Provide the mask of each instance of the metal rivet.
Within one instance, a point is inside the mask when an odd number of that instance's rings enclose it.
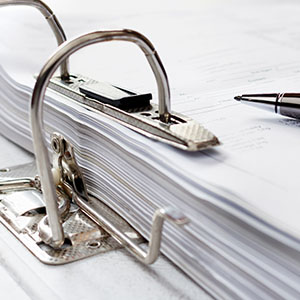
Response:
[[[93,241],[86,242],[88,243],[86,244],[88,248],[93,249],[95,249],[100,248],[101,244],[100,241],[93,240]]]

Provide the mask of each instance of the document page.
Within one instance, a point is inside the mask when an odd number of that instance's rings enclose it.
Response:
[[[87,1],[84,14],[76,4],[72,5],[72,13],[68,13],[57,2],[53,4],[69,38],[97,29],[114,28],[132,28],[146,35],[154,44],[164,64],[170,81],[172,110],[188,115],[202,124],[220,138],[221,146],[198,153],[188,153],[139,137],[144,143],[150,147],[172,168],[181,171],[183,180],[192,180],[195,185],[203,180],[234,193],[241,202],[267,218],[300,232],[299,214],[300,204],[298,197],[299,186],[298,179],[300,141],[299,136],[300,122],[244,105],[235,101],[234,96],[247,93],[276,92],[299,92],[300,72],[299,56],[300,44],[300,5],[294,1],[266,1],[257,1],[187,1],[183,4],[167,1],[161,6],[158,1],[145,8],[129,3],[128,7],[114,8],[112,4],[103,9],[97,1]],[[118,47],[107,44],[94,46],[72,56],[70,61],[72,71],[143,92],[151,91],[156,102],[157,94],[154,79],[143,55],[136,46],[117,43]],[[47,25],[37,12],[26,11],[28,28],[19,28],[18,22],[10,17],[15,14],[24,18],[23,11],[14,12],[9,8],[6,15],[1,14],[0,23],[10,22],[12,33],[10,40],[4,33],[0,53],[2,58],[13,49],[12,58],[0,63],[20,83],[33,85],[32,74],[38,73],[47,57],[55,50],[55,42],[49,29],[42,33],[33,26],[30,16],[34,14],[44,29]]]

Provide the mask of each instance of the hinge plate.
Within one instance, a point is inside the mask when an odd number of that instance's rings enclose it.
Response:
[[[8,228],[38,259],[44,263],[54,265],[64,264],[102,253],[121,248],[121,244],[82,212],[75,204],[72,204],[68,214],[65,218],[63,225],[66,238],[66,242],[61,249],[55,249],[44,243],[39,236],[38,227],[41,220],[45,217],[46,213],[45,207],[42,198],[42,193],[33,186],[27,183],[33,181],[37,173],[35,163],[29,164],[0,170],[0,185],[4,185],[8,182],[12,182],[17,178],[19,181],[19,188],[15,186],[10,191],[9,189],[0,191],[0,222]],[[102,206],[105,211],[110,210],[113,218],[118,218],[117,222],[122,225],[123,232],[138,243],[144,242],[142,237],[125,221],[104,204],[97,200],[97,203]],[[22,188],[20,177],[26,182]]]

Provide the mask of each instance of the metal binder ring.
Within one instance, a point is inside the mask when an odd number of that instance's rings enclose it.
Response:
[[[47,212],[52,233],[52,243],[58,247],[63,244],[64,236],[57,207],[56,196],[48,153],[45,140],[43,120],[43,101],[47,87],[52,76],[61,63],[65,60],[72,54],[80,49],[89,45],[107,41],[111,41],[115,40],[132,42],[138,45],[145,54],[150,65],[154,73],[157,82],[159,95],[159,111],[161,120],[165,122],[169,122],[170,116],[169,110],[170,108],[170,96],[168,80],[164,69],[160,59],[153,46],[147,38],[141,34],[135,31],[124,29],[125,30],[103,31],[99,31],[86,34],[65,43],[50,57],[42,69],[37,79],[33,92],[31,104],[31,119],[32,135],[35,154],[37,162],[37,166],[41,181]]]
[[[52,30],[56,38],[58,45],[59,45],[66,41],[66,36],[63,30],[61,25],[53,12],[46,4],[39,0],[0,0],[0,6],[16,5],[20,5],[31,6],[37,8],[43,15],[46,19]],[[65,80],[69,78],[69,73],[68,60],[64,60],[61,64],[61,78]]]

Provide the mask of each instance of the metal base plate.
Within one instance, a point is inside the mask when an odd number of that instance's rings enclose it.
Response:
[[[121,244],[118,242],[81,211],[76,205],[72,204],[70,211],[63,224],[63,226],[66,238],[65,243],[61,249],[56,250],[42,242],[38,232],[38,224],[45,215],[46,211],[42,198],[42,193],[35,189],[9,191],[0,193],[0,222],[6,226],[38,259],[44,263],[54,265],[64,264],[109,251],[121,248]],[[24,175],[24,171],[28,171],[26,178],[34,178],[35,170],[35,164],[29,164],[23,166],[6,169],[0,172],[0,181],[1,185],[5,185],[5,180],[9,180],[16,178],[15,175]],[[118,220],[122,225],[124,232],[138,243],[145,241],[129,224],[117,215]],[[111,209],[99,201],[104,210],[111,210]],[[116,213],[112,212],[115,218]]]

